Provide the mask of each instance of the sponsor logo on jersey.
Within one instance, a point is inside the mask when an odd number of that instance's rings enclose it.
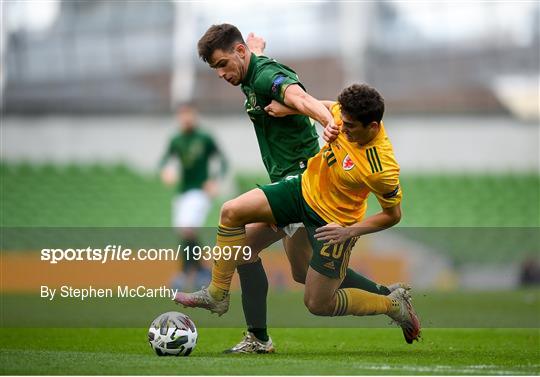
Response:
[[[328,262],[322,265],[324,266],[322,267],[333,270],[335,269],[334,263],[335,262],[332,261]]]
[[[271,89],[273,94],[277,94],[280,87],[283,82],[285,81],[286,77],[282,75],[278,75],[274,80],[272,84],[272,88]]]
[[[355,165],[351,158],[350,158],[348,154],[347,154],[344,159],[342,165],[344,170],[347,171],[348,171],[354,168]]]

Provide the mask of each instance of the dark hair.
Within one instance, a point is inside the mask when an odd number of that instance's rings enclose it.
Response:
[[[353,118],[353,120],[360,121],[364,127],[368,125],[373,121],[377,122],[381,122],[384,112],[384,99],[378,91],[366,84],[354,84],[344,89],[339,95],[338,100],[342,112]]]
[[[199,40],[198,45],[198,53],[200,58],[205,62],[209,62],[214,51],[220,49],[224,51],[231,51],[237,42],[245,45],[242,35],[238,29],[233,25],[224,23],[226,24],[212,25]]]

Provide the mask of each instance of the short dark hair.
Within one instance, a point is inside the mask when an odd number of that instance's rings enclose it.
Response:
[[[384,100],[380,93],[375,89],[365,84],[354,84],[344,89],[339,95],[338,100],[342,112],[353,118],[353,120],[360,121],[364,127],[374,121],[377,122],[381,122],[384,112]]]
[[[198,53],[200,58],[205,62],[209,62],[214,51],[220,49],[224,51],[228,51],[232,50],[235,44],[238,43],[245,44],[241,33],[236,26],[224,23],[219,25],[212,25],[198,41]]]

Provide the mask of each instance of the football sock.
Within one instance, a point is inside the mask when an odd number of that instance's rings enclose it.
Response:
[[[334,309],[333,316],[355,315],[360,316],[382,314],[386,314],[394,310],[399,309],[399,304],[397,301],[393,300],[388,297],[353,288],[347,288],[345,289],[338,289],[336,292],[336,304]]]
[[[217,300],[223,300],[227,295],[230,288],[232,277],[236,268],[236,262],[234,258],[235,252],[234,246],[244,246],[246,238],[245,227],[228,227],[220,224],[218,228],[216,245],[221,251],[227,246],[231,248],[231,254],[230,258],[226,259],[224,254],[222,253],[220,258],[214,260],[211,283],[208,289],[209,292],[212,297]]]
[[[372,281],[366,277],[360,274],[349,268],[348,267],[345,277],[340,286],[341,289],[348,288],[355,288],[360,289],[365,291],[382,295],[386,295],[390,294],[390,290],[385,286],[376,283]]]
[[[268,341],[267,326],[266,320],[267,312],[267,304],[268,282],[267,277],[260,258],[257,262],[237,266],[237,270],[239,275],[242,294],[242,305],[247,326],[248,326],[248,331],[254,334],[256,338],[262,341]]]
[[[270,339],[269,338],[267,331],[267,328],[248,328],[248,331],[252,333],[257,339],[261,341],[266,342]]]

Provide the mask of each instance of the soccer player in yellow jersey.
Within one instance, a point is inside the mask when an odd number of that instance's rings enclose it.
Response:
[[[344,277],[352,248],[359,236],[379,231],[397,224],[400,220],[402,192],[399,183],[399,168],[383,124],[384,100],[376,90],[367,85],[355,84],[343,90],[336,103],[324,102],[333,114],[335,123],[341,127],[336,139],[322,148],[318,154],[308,160],[307,170],[300,176],[294,175],[277,182],[250,191],[224,204],[222,208],[217,243],[220,247],[245,245],[245,240],[240,236],[246,224],[260,222],[275,224],[280,227],[293,223],[302,222],[307,229],[313,252],[305,282],[304,303],[311,313],[324,316],[363,315],[386,314],[402,328],[406,341],[411,343],[420,337],[420,324],[412,306],[408,291],[400,287],[387,296],[379,295],[355,288],[339,288]],[[233,263],[231,268],[214,269],[212,282],[213,288],[228,291],[229,277],[234,271]],[[381,211],[375,215],[364,218],[367,205],[367,197],[371,191],[376,196],[381,206]],[[295,112],[278,103],[273,103],[267,111],[277,117]],[[189,296],[177,297],[176,301],[188,306],[210,307],[217,303],[190,305]]]

